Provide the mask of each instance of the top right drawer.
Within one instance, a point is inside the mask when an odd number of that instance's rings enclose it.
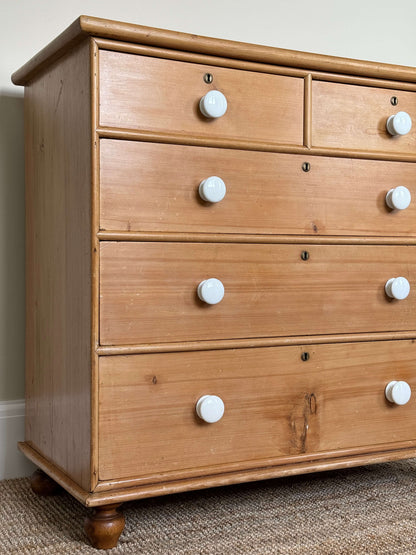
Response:
[[[374,87],[319,81],[312,81],[312,146],[317,147],[322,147],[355,150],[370,152],[384,152],[400,154],[416,154],[416,92],[412,92]],[[405,135],[391,136],[386,129],[387,118],[402,111],[407,112],[413,122],[411,130]],[[398,103],[394,106],[391,101],[392,97],[396,97]]]

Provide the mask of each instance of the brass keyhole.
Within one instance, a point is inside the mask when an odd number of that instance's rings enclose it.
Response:
[[[390,101],[393,106],[397,106],[399,101],[398,102],[398,97],[396,96],[392,96],[390,100]]]
[[[309,162],[304,162],[302,165],[302,170],[305,172],[309,172],[311,168],[311,166]]]
[[[213,80],[213,75],[210,73],[206,73],[204,76],[204,82],[208,84],[211,84]]]

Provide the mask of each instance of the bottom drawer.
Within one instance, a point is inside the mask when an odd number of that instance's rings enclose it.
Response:
[[[112,356],[100,357],[99,418],[99,480],[131,479],[158,481],[194,475],[212,474],[273,464],[288,458],[291,462],[318,455],[329,457],[342,451],[361,452],[374,450],[377,445],[382,449],[393,448],[395,444],[407,442],[409,447],[416,443],[416,393],[405,406],[391,403],[385,399],[385,387],[391,380],[406,381],[412,389],[416,389],[416,344],[412,341],[382,341],[378,342],[220,350],[191,352]],[[225,408],[223,417],[216,423],[205,423],[196,413],[195,404],[203,395],[216,395],[222,399]]]

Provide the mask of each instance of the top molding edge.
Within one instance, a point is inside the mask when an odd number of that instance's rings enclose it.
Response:
[[[144,45],[230,58],[254,62],[311,70],[416,83],[416,68],[316,54],[215,38],[155,28],[81,15],[63,32],[11,76],[15,85],[26,85],[37,73],[87,37],[105,38]]]

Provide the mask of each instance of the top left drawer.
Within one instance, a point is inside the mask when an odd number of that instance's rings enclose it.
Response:
[[[304,80],[299,78],[171,60],[111,51],[101,50],[99,65],[99,101],[100,107],[99,122],[102,127],[175,133],[183,135],[227,140],[232,139],[296,145],[303,145],[303,114]],[[199,110],[200,99],[211,90],[218,90],[227,98],[227,111],[223,116],[216,118],[207,118]],[[206,73],[212,74],[212,81],[209,85],[203,80]]]

